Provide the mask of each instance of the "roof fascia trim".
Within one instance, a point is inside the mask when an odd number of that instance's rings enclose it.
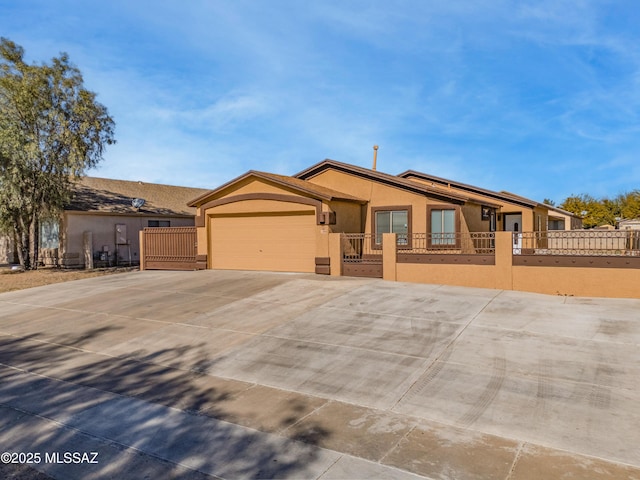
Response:
[[[412,170],[408,170],[398,175],[400,177],[408,179],[414,177],[423,180],[441,183],[450,184],[457,187],[475,194],[487,196],[519,205],[534,208],[542,205],[534,201],[529,202],[493,191],[470,185],[419,172]]]

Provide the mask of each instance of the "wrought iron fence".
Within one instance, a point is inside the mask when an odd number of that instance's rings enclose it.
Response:
[[[465,232],[463,233],[415,233],[411,234],[408,248],[403,250],[403,253],[410,254],[436,254],[495,255],[495,234],[492,232]]]
[[[364,262],[375,263],[382,263],[382,253],[381,249],[373,249],[372,234],[366,233],[351,233],[349,234],[342,234],[342,241],[343,263],[360,263]]]
[[[555,231],[514,233],[514,245],[518,244],[519,249],[514,247],[514,254],[555,255],[613,256],[640,256],[640,231],[626,230],[605,231],[601,230],[574,230],[572,231]]]

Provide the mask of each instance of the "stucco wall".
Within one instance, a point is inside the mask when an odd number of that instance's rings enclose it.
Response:
[[[283,185],[272,183],[265,179],[253,177],[249,177],[233,184],[221,192],[218,192],[215,196],[216,199],[242,194],[257,193],[288,193],[294,195],[299,195],[301,192]]]
[[[640,298],[640,269],[626,268],[589,268],[555,267],[515,266],[512,274],[514,290],[531,291],[541,293],[562,295],[625,298]]]
[[[498,288],[498,278],[497,280],[498,269],[492,265],[427,265],[404,263],[398,263],[396,267],[397,275],[397,281],[462,286],[493,289]]]
[[[548,215],[548,209],[541,207],[536,207],[533,211],[533,217],[534,223],[532,231],[546,231],[547,229]],[[532,230],[522,230],[525,231],[530,231]]]
[[[197,227],[197,255],[208,255],[208,239],[207,226]]]
[[[260,199],[256,200],[244,200],[226,204],[207,209],[206,216],[217,215],[244,214],[259,215],[265,212],[284,212],[313,211],[315,215],[315,209],[312,205],[289,202],[285,202],[273,200],[265,200]]]
[[[335,212],[336,216],[336,223],[330,226],[331,232],[336,233],[358,233],[362,232],[363,224],[362,225],[363,210],[367,208],[357,203],[340,201],[331,201],[328,206],[330,211]]]
[[[469,203],[462,206],[461,210],[463,218],[463,225],[466,224],[466,229],[461,229],[462,232],[486,232],[490,231],[490,224],[489,220],[482,220],[482,210],[480,205],[471,203]]]

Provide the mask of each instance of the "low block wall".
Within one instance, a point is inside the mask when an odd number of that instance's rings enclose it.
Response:
[[[457,265],[453,264],[441,265],[406,263],[398,263],[396,266],[397,275],[395,280],[406,282],[438,284],[484,288],[490,288],[494,289],[499,288],[498,276],[499,272],[497,268],[493,265]]]
[[[547,294],[592,297],[629,298],[640,298],[640,269],[628,269],[573,267],[539,267],[511,266],[511,285],[504,285],[504,277],[497,267],[489,265],[428,265],[400,263],[396,265],[396,281],[461,286],[470,287],[513,290]]]
[[[596,258],[593,262],[575,262],[577,266],[555,265],[551,262],[546,262],[546,266],[531,265],[524,263],[521,255],[514,255],[511,232],[496,232],[495,239],[495,264],[468,264],[451,262],[445,264],[423,263],[414,263],[395,248],[395,234],[387,234],[383,235],[383,276],[385,280],[508,290],[515,290],[547,294],[592,297],[630,298],[640,298],[640,265],[637,258],[613,257],[582,257],[583,259]],[[340,242],[336,236],[331,243],[336,264],[339,257],[333,250],[339,250]],[[550,256],[539,256],[543,258],[561,258]]]
[[[640,298],[640,269],[624,268],[558,267],[514,266],[512,275],[513,283],[512,289],[516,290],[558,295],[622,298]]]

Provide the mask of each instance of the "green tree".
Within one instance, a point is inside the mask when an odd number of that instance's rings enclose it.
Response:
[[[610,201],[604,202],[596,199],[590,195],[586,194],[573,195],[564,200],[560,206],[563,209],[575,214],[583,217],[583,224],[584,228],[591,228],[607,224],[615,225],[615,214],[611,208]]]
[[[555,201],[554,201],[550,199],[546,198],[543,200],[543,204],[551,206],[555,206]]]
[[[623,219],[633,219],[640,218],[640,190],[635,190],[628,193],[621,194],[616,197],[616,201],[619,206],[619,216]]]
[[[96,94],[84,88],[81,72],[70,63],[68,55],[63,53],[48,64],[27,64],[24,60],[24,49],[6,38],[0,38],[0,228],[14,237],[21,265],[28,269],[36,269],[38,264],[39,224],[44,219],[57,218],[69,199],[73,182],[101,160],[106,146],[114,143],[114,123],[105,106],[96,101]]]
[[[634,190],[632,192],[621,194],[612,199],[606,197],[597,199],[587,194],[573,195],[569,197],[561,204],[561,208],[581,216],[583,216],[583,224],[585,228],[591,228],[603,225],[616,225],[618,219],[632,219],[640,217],[640,190]]]

